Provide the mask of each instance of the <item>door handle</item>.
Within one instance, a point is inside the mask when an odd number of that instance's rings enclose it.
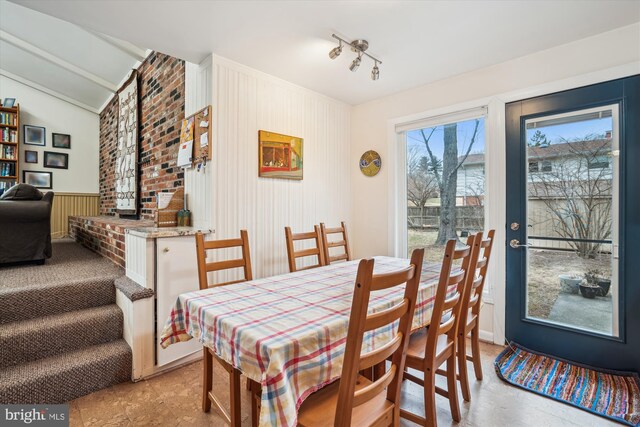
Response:
[[[515,239],[512,239],[509,244],[511,247],[515,249],[523,247],[526,248],[527,248],[533,245],[527,243],[525,244],[520,244],[519,240]]]

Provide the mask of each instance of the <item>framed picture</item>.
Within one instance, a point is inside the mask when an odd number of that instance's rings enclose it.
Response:
[[[49,168],[68,169],[68,154],[64,153],[60,153],[44,151],[44,156],[43,167]]]
[[[45,146],[46,142],[46,129],[43,127],[28,125],[24,125],[24,143],[31,145]]]
[[[25,150],[25,163],[38,163],[38,153],[37,151]]]
[[[31,171],[23,170],[23,181],[24,183],[32,185],[37,188],[48,189],[52,189],[52,173],[50,172]]]
[[[12,108],[16,105],[15,104],[16,99],[14,98],[5,98],[3,102],[3,107]]]
[[[299,180],[303,180],[303,139],[301,138],[260,130],[259,133],[259,177],[288,179]]]
[[[70,135],[66,134],[54,133],[52,133],[52,144],[53,148],[61,148],[70,149],[71,139]]]

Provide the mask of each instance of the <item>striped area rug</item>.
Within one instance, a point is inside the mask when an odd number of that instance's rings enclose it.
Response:
[[[624,424],[636,427],[640,426],[640,379],[637,373],[597,370],[581,365],[565,361],[528,350],[512,342],[496,359],[494,364],[499,377],[511,384],[550,398],[566,403]]]

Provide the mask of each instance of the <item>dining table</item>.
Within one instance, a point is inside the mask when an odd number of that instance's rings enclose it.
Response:
[[[175,343],[195,339],[214,351],[216,355],[246,376],[261,385],[259,426],[296,426],[298,408],[311,393],[338,379],[341,375],[354,287],[359,261],[355,260],[326,266],[181,294],[173,306],[161,336],[161,346],[165,348]],[[441,264],[425,262],[422,268],[419,288],[412,326],[414,330],[429,325]],[[404,285],[371,293],[368,313],[382,311],[400,302],[404,294]],[[396,323],[365,333],[362,351],[366,353],[387,342],[395,335]],[[386,273],[406,267],[410,261],[406,259],[383,256],[375,256],[374,274]]]

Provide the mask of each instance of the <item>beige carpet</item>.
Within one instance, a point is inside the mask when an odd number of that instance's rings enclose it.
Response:
[[[114,279],[124,274],[123,270],[109,260],[89,250],[69,239],[53,240],[52,247],[52,258],[48,259],[44,265],[36,265],[32,264],[0,268],[0,288],[19,288],[80,281],[87,279],[104,278]]]

